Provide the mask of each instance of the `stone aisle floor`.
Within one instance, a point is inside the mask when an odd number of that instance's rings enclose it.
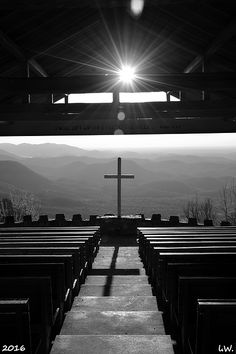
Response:
[[[80,290],[79,295],[75,298],[71,311],[67,313],[60,335],[57,336],[52,349],[51,354],[146,354],[174,354],[170,336],[165,335],[162,314],[158,309],[156,301],[138,253],[138,246],[101,246],[91,270]]]

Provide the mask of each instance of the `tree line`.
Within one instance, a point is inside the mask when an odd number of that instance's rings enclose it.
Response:
[[[232,225],[236,225],[236,183],[233,177],[229,182],[225,183],[219,193],[218,199],[214,200],[210,198],[206,198],[203,200],[199,200],[198,194],[193,198],[185,203],[183,207],[183,214],[187,219],[192,218],[196,218],[197,222],[202,222],[205,220],[212,220],[216,224],[223,220],[231,224]]]
[[[225,183],[219,192],[218,198],[214,200],[211,198],[200,199],[196,193],[195,197],[187,201],[183,206],[182,212],[184,217],[188,219],[191,218],[195,218],[199,224],[207,220],[212,220],[214,224],[218,224],[223,220],[230,223],[232,225],[236,225],[236,184],[233,177],[229,182]],[[9,192],[9,195],[0,200],[0,222],[3,222],[6,216],[13,216],[15,221],[22,221],[24,215],[31,215],[33,220],[37,220],[39,216],[41,207],[40,201],[33,193],[17,189],[12,187]]]
[[[33,193],[21,190],[15,188],[11,188],[8,196],[1,199],[0,202],[0,222],[4,221],[6,216],[13,216],[15,221],[23,221],[23,216],[28,215],[32,215],[32,219],[35,220],[39,217],[40,211],[41,206],[40,201]]]

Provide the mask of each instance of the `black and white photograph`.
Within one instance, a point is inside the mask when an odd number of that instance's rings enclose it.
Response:
[[[0,0],[0,353],[16,352],[28,354],[201,354],[236,353],[236,5],[232,0]]]

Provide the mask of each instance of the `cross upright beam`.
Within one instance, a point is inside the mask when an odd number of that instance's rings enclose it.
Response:
[[[121,159],[119,156],[117,163],[117,174],[105,174],[104,177],[106,179],[117,179],[117,214],[118,218],[121,218],[121,179],[134,179],[134,175],[132,174],[122,174],[121,171]]]

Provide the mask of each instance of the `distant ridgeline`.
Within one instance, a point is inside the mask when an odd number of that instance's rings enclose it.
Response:
[[[90,219],[82,219],[81,214],[74,214],[72,219],[67,220],[64,214],[56,214],[54,219],[49,219],[48,215],[40,215],[38,221],[33,221],[31,215],[25,215],[22,222],[15,222],[14,217],[12,216],[6,216],[4,222],[0,223],[0,227],[28,227],[45,227],[49,226],[55,227],[66,226],[70,227],[83,226],[101,226],[101,229],[112,231],[118,231],[124,233],[129,232],[139,227],[147,227],[152,226],[167,227],[200,226],[214,226],[212,220],[204,220],[204,224],[199,224],[195,218],[189,218],[187,222],[180,222],[179,217],[177,216],[170,216],[169,220],[161,218],[161,214],[153,214],[151,218],[145,218],[144,214],[140,214],[133,216],[123,216],[119,218],[112,214],[105,214],[104,216],[94,215],[90,215]],[[230,223],[226,221],[222,221],[220,226],[230,226]]]

